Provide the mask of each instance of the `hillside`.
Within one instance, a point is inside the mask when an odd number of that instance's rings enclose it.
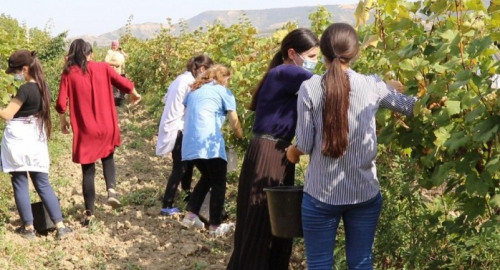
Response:
[[[281,8],[258,10],[243,10],[207,11],[184,21],[190,31],[200,28],[218,21],[226,25],[236,24],[242,18],[246,16],[251,24],[257,28],[260,33],[269,33],[285,24],[287,22],[296,21],[302,27],[308,27],[310,24],[308,17],[316,8],[315,6],[306,6],[302,7]],[[324,7],[333,14],[333,21],[340,22],[354,23],[354,12],[357,5],[328,5]],[[149,22],[151,23],[131,24],[131,31],[133,35],[141,39],[145,39],[153,37],[162,27],[167,27],[167,23]],[[114,31],[97,36],[88,35],[71,37],[68,39],[72,40],[78,38],[82,38],[98,46],[108,46],[113,39],[117,39],[124,34],[126,30],[124,21],[124,26]],[[179,33],[179,24],[174,24],[172,30],[175,34]]]

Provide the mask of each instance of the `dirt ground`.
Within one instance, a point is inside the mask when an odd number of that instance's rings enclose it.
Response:
[[[54,233],[38,237],[33,241],[25,240],[12,232],[20,223],[14,206],[11,220],[6,226],[3,246],[0,245],[0,269],[146,269],[150,270],[171,269],[179,270],[190,269],[201,270],[224,269],[231,253],[233,234],[220,238],[211,238],[206,231],[195,231],[186,229],[179,224],[183,214],[170,217],[159,216],[161,204],[160,199],[163,194],[166,178],[170,172],[170,159],[154,156],[156,137],[157,119],[147,119],[145,110],[138,107],[130,110],[125,107],[119,109],[120,128],[122,132],[122,145],[115,153],[117,180],[117,191],[124,206],[116,211],[105,205],[106,193],[101,167],[97,166],[96,181],[96,221],[88,227],[82,227],[80,223],[84,209],[81,191],[81,175],[80,166],[71,162],[71,136],[58,135],[58,140],[68,148],[60,156],[52,157],[51,181],[60,199],[66,223],[74,229],[74,234],[60,241],[54,240]],[[305,269],[303,246],[299,243],[295,246],[290,269]],[[228,187],[228,193],[234,192],[237,187]],[[234,222],[236,216],[232,215],[229,220]],[[59,129],[54,128],[54,133],[60,133]]]

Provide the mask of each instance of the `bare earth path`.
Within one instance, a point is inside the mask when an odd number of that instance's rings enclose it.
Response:
[[[124,205],[121,209],[113,210],[105,204],[106,196],[105,188],[101,167],[97,166],[96,183],[97,200],[96,205],[96,222],[85,228],[79,224],[84,207],[81,191],[81,177],[80,166],[71,162],[71,136],[63,136],[57,127],[53,130],[55,135],[51,145],[51,181],[61,202],[65,220],[76,231],[73,235],[61,241],[54,240],[53,235],[37,237],[35,241],[27,241],[12,232],[20,223],[15,207],[12,194],[2,194],[11,197],[12,210],[9,214],[11,220],[0,227],[0,269],[148,269],[154,270],[165,269],[181,270],[186,269],[224,269],[231,251],[232,235],[222,238],[210,238],[205,231],[191,231],[182,227],[179,222],[182,216],[164,217],[158,216],[161,204],[159,200],[163,194],[166,176],[170,173],[170,159],[157,157],[153,154],[156,141],[157,119],[147,119],[145,110],[139,107],[129,110],[125,107],[119,109],[120,127],[122,131],[122,145],[115,153],[117,176],[117,190]],[[291,269],[304,269],[302,245],[297,245],[294,250]],[[234,204],[236,186],[228,186],[228,202]],[[39,200],[34,194],[32,201]],[[3,176],[2,181],[9,178]],[[234,221],[234,214],[230,218]]]

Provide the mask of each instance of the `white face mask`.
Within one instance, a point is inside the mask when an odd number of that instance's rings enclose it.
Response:
[[[22,82],[26,81],[25,80],[24,72],[20,72],[22,73],[15,73],[14,76],[14,80]]]
[[[317,64],[317,61],[313,61],[307,58],[303,58],[299,53],[298,55],[303,61],[302,68],[311,72],[311,73],[315,71],[314,70]]]

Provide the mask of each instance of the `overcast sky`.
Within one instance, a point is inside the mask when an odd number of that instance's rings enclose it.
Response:
[[[150,22],[163,23],[170,17],[175,24],[180,19],[188,19],[208,10],[233,10],[266,9],[270,8],[325,5],[346,4],[357,4],[358,0],[315,0],[309,1],[287,0],[179,0],[49,0],[1,0],[0,12],[8,15],[29,26],[44,29],[49,22],[53,35],[69,30],[69,36],[76,36],[85,34],[98,35],[115,30],[125,25],[130,15],[134,16],[132,23],[136,24]]]

